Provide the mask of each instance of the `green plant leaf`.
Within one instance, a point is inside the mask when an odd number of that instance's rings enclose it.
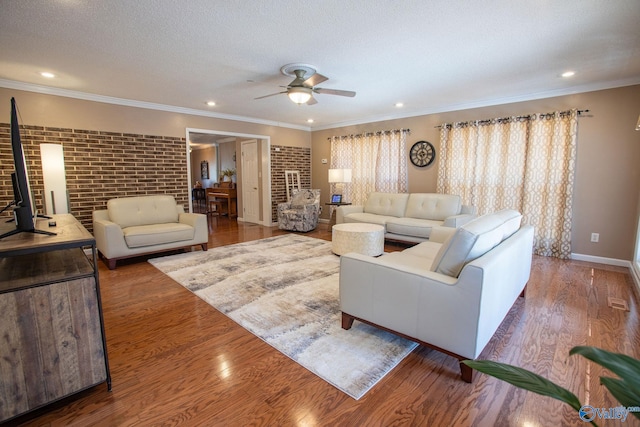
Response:
[[[462,362],[471,368],[509,383],[520,388],[545,396],[551,397],[566,403],[570,405],[574,410],[579,411],[582,406],[577,397],[571,391],[559,386],[539,375],[522,368],[498,362],[483,360],[466,360]]]
[[[624,354],[610,352],[599,348],[588,346],[578,346],[570,349],[570,355],[579,354],[588,359],[608,369],[617,375],[623,380],[627,387],[633,390],[635,394],[640,394],[640,361]],[[639,405],[638,401],[633,405]]]
[[[629,388],[626,382],[623,380],[615,378],[604,377],[600,377],[601,382],[622,405],[626,407],[633,407],[638,406],[638,402],[640,402],[640,395]],[[640,412],[631,412],[634,416],[640,419]]]

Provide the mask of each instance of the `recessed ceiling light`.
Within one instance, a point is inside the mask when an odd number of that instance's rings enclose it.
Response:
[[[46,78],[53,78],[56,76],[53,73],[49,72],[41,72],[40,75]]]
[[[561,76],[565,78],[571,77],[575,75],[575,72],[573,71],[567,71],[561,74]]]
[[[394,106],[399,108],[404,106],[405,105],[401,102],[399,102],[395,104],[396,105]]]
[[[214,106],[217,104],[213,101],[208,101],[206,104],[209,106]]]
[[[314,121],[314,120],[310,118],[311,119],[307,119],[308,124],[309,123],[313,123]]]

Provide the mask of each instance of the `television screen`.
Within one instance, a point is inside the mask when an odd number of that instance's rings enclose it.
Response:
[[[21,232],[28,232],[52,235],[52,233],[35,229],[34,211],[32,205],[32,201],[27,172],[27,167],[21,140],[15,99],[11,97],[11,145],[15,169],[15,171],[12,175],[12,180],[14,196],[13,204],[15,204],[14,211],[14,216],[16,229],[1,235],[0,239]]]

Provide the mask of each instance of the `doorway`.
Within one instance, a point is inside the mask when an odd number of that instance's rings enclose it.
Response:
[[[257,140],[254,139],[241,142],[241,156],[242,182],[243,215],[245,222],[259,223],[259,175],[260,169],[258,163],[258,144]]]
[[[186,136],[187,171],[189,179],[189,195],[194,184],[192,171],[197,171],[200,165],[192,164],[190,152],[197,145],[201,148],[201,144],[220,147],[220,143],[234,147],[233,153],[236,172],[235,181],[238,188],[238,221],[249,222],[272,227],[271,200],[270,136],[212,130],[187,128]],[[247,166],[243,165],[240,156],[236,156],[236,153],[241,153],[243,141],[251,141],[255,141],[256,155],[256,161]],[[259,190],[255,193],[245,195],[243,189],[243,178],[246,173],[257,178]],[[228,164],[222,163],[218,160],[216,166],[210,165],[211,170],[219,174],[221,169],[229,168]],[[193,213],[193,201],[189,196],[189,211]],[[249,216],[245,215],[246,207],[250,207],[252,211]],[[216,152],[229,151],[217,149]],[[251,170],[243,170],[244,166]]]

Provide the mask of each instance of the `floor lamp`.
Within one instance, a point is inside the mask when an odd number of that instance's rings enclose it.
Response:
[[[44,143],[40,145],[44,187],[44,202],[47,215],[69,213],[68,199],[65,172],[64,157],[62,145],[56,144],[48,144]]]

